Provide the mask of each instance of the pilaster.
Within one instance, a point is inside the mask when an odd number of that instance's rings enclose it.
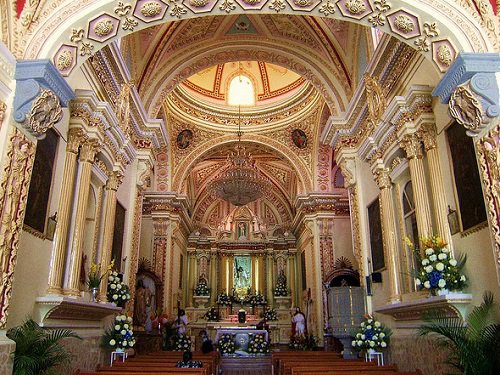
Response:
[[[55,231],[49,271],[48,290],[49,294],[62,294],[62,278],[64,270],[64,260],[67,247],[67,243],[70,221],[70,213],[74,196],[74,189],[76,174],[76,163],[78,151],[82,141],[85,140],[83,132],[78,129],[70,129],[67,142],[64,168],[64,172],[62,178],[61,191],[58,208],[58,218]]]
[[[81,171],[79,189],[76,203],[75,222],[69,260],[68,273],[63,293],[72,296],[80,296],[79,285],[79,279],[83,247],[86,212],[90,186],[91,170],[94,158],[100,147],[99,142],[95,139],[89,139],[82,144],[80,152],[80,165]]]
[[[433,203],[437,233],[448,243],[448,247],[452,250],[453,249],[452,238],[447,216],[448,212],[446,197],[444,189],[443,180],[439,159],[439,155],[437,147],[436,132],[436,125],[433,123],[427,123],[422,125],[419,131],[419,136],[423,141],[428,163],[432,196],[432,203]]]
[[[424,168],[422,158],[422,153],[421,142],[415,133],[403,135],[400,145],[400,147],[404,149],[407,155],[414,194],[416,216],[419,235],[422,237],[427,237],[433,234],[429,202],[426,184]]]
[[[108,173],[108,180],[105,187],[106,195],[104,206],[105,211],[104,216],[103,239],[102,243],[100,264],[103,268],[110,264],[111,260],[112,247],[115,219],[117,198],[116,197],[116,193],[123,179],[123,174],[119,171],[113,171]],[[100,286],[100,297],[102,301],[106,301],[107,289],[107,282],[102,282]]]
[[[392,184],[389,174],[389,170],[379,161],[372,169],[375,180],[380,190],[380,199],[379,197],[381,212],[382,232],[384,247],[384,257],[388,264],[390,284],[390,293],[389,302],[394,303],[401,300],[401,285],[398,267],[400,263],[399,258],[397,232],[393,199]]]

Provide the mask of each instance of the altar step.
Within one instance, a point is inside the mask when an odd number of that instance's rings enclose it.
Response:
[[[221,366],[224,375],[269,375],[272,373],[271,362],[271,356],[255,357],[221,358]]]

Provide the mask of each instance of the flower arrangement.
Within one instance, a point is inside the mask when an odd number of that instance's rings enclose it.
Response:
[[[99,288],[100,286],[101,280],[113,269],[114,265],[114,259],[107,268],[105,272],[101,274],[101,263],[97,264],[92,262],[91,265],[88,276],[87,284],[90,291],[93,288]]]
[[[206,312],[205,317],[208,321],[218,321],[219,319],[219,315],[216,308],[214,307],[212,307]]]
[[[178,335],[175,340],[174,349],[172,350],[177,351],[181,351],[185,352],[186,351],[190,351],[191,347],[191,340],[189,336],[183,335]]]
[[[437,291],[445,289],[452,290],[461,290],[467,286],[467,279],[461,272],[466,260],[466,256],[462,256],[459,260],[454,259],[446,245],[447,245],[439,236],[433,236],[429,238],[422,238],[421,240],[424,250],[422,254],[418,249],[413,249],[419,268],[416,272],[416,283],[419,288],[430,290],[433,294]],[[411,241],[407,240],[409,247],[413,248]]]
[[[231,305],[232,301],[231,302],[231,297],[224,292],[223,292],[219,294],[217,298],[217,303],[221,305],[227,305],[227,306]]]
[[[289,345],[288,345],[290,349],[301,350],[312,350],[316,348],[318,343],[318,339],[316,336],[312,335],[297,335],[295,336],[291,336],[290,340]]]
[[[194,295],[197,296],[209,296],[210,294],[210,290],[207,285],[206,283],[198,283],[198,284],[194,290]]]
[[[107,297],[108,301],[116,303],[118,305],[123,305],[131,299],[129,287],[124,283],[122,281],[117,271],[113,271],[108,277]]]
[[[125,315],[119,315],[115,317],[114,326],[107,330],[103,338],[103,344],[114,349],[124,350],[133,347],[135,344],[135,340],[132,328],[132,318]]]
[[[370,315],[365,315],[364,320],[360,323],[360,327],[357,332],[354,336],[352,343],[352,347],[357,350],[370,349],[385,348],[388,346],[388,342],[391,332],[388,328],[385,328],[383,324],[375,319]]]
[[[219,339],[218,344],[218,349],[223,355],[226,354],[231,354],[235,352],[234,335],[232,334],[222,334]]]
[[[282,273],[278,278],[276,286],[274,290],[274,296],[277,297],[285,297],[289,295],[288,290],[286,283],[286,279]]]
[[[248,348],[248,352],[252,354],[260,354],[269,353],[269,344],[265,339],[265,338],[264,334],[249,334],[250,338]]]
[[[265,312],[264,310],[263,318],[267,321],[274,321],[278,320],[278,316],[276,310],[273,308],[266,308]]]

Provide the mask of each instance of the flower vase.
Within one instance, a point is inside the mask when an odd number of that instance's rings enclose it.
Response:
[[[91,289],[91,297],[90,302],[99,302],[99,289],[98,287],[94,287],[92,288]]]
[[[449,293],[449,290],[444,288],[442,288],[437,291],[437,295],[441,296],[446,295],[450,294]]]
[[[375,349],[371,348],[370,347],[367,351],[368,354],[374,354],[376,352]]]
[[[115,352],[122,353],[125,351],[124,348],[119,347],[115,349]]]

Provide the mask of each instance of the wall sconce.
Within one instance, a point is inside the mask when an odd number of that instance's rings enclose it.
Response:
[[[48,218],[46,232],[46,237],[47,239],[52,241],[54,239],[54,235],[56,227],[57,221],[57,212],[55,212],[54,215],[53,215]]]
[[[452,210],[450,206],[448,206],[448,213],[447,218],[448,216],[448,222],[450,227],[450,231],[452,235],[457,233],[461,230],[460,229],[458,218],[458,214],[456,210]]]

